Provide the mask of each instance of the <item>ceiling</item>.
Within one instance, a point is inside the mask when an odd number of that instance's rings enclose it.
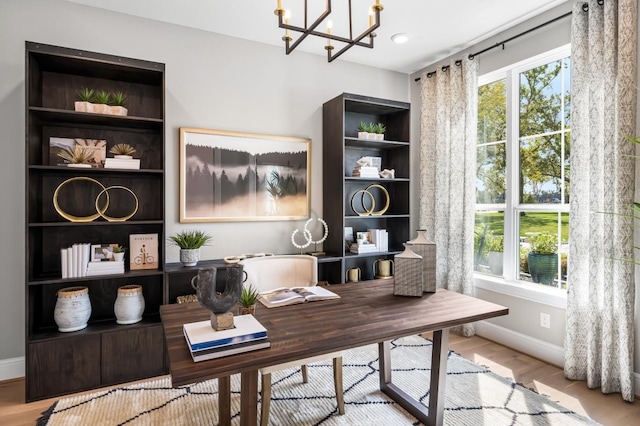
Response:
[[[374,49],[353,47],[336,60],[352,62],[405,73],[414,72],[569,0],[529,0],[525,1],[503,0],[382,0],[384,9],[381,13],[381,24],[376,33]],[[277,18],[274,12],[278,0],[66,0],[76,3],[249,40],[280,46],[284,56],[283,30],[277,27]],[[355,37],[365,30],[368,24],[368,9],[376,0],[351,0],[353,13],[353,32]],[[348,1],[338,0],[332,3],[333,34],[348,36]],[[324,48],[325,39],[311,36],[302,42],[292,55],[296,55],[301,51],[326,56]],[[303,0],[282,0],[283,7],[291,10],[291,25],[303,26]],[[324,10],[325,4],[322,0],[310,0],[308,14],[310,23]],[[407,43],[400,45],[391,42],[391,36],[398,33],[407,33],[410,38]],[[318,29],[327,30],[324,22]],[[291,33],[295,40],[297,33]],[[340,44],[334,43],[339,50]]]

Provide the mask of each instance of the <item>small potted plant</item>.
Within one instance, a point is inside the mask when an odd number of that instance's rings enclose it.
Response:
[[[72,148],[65,148],[60,150],[57,155],[63,159],[68,162],[67,167],[90,168],[93,166],[89,163],[93,160],[94,155],[93,151],[84,148],[81,146],[77,145]]]
[[[76,93],[78,100],[74,102],[74,107],[75,111],[80,112],[93,112],[93,106],[92,102],[94,101],[95,93],[95,89],[86,88],[82,88]]]
[[[111,93],[109,113],[112,115],[127,116],[128,111],[125,107],[126,97],[121,91]]]
[[[554,285],[554,279],[557,274],[558,264],[558,242],[557,235],[547,232],[541,232],[532,235],[530,238],[531,249],[528,255],[528,265],[530,274],[533,282],[548,285]]]
[[[359,126],[358,127],[358,138],[361,139],[369,139],[370,136],[369,133],[371,130],[370,124],[369,123],[361,122]]]
[[[386,132],[386,128],[382,123],[378,123],[376,124],[372,124],[373,130],[374,128],[373,132],[375,135],[375,139],[380,140],[384,140],[384,133]]]
[[[490,270],[492,274],[501,276],[503,272],[503,261],[504,241],[504,237],[500,235],[487,234],[486,242],[486,246],[488,251],[488,261]]]
[[[109,104],[111,101],[111,95],[108,91],[100,90],[95,93],[94,99],[96,103],[94,106],[94,112],[104,114],[109,114]]]
[[[259,298],[259,293],[255,287],[251,285],[247,286],[243,286],[240,298],[238,302],[240,306],[239,309],[239,314],[242,315],[250,314],[253,315],[255,314],[255,306]]]
[[[114,154],[114,158],[127,159],[133,159],[133,154],[137,151],[130,144],[121,143],[113,146],[109,151],[110,153]]]
[[[170,243],[179,247],[180,249],[180,260],[184,266],[195,266],[200,258],[200,248],[205,245],[206,245],[214,238],[202,230],[185,230],[177,233],[169,238]]]
[[[114,261],[122,261],[124,260],[124,256],[126,249],[125,247],[119,245],[112,248]]]

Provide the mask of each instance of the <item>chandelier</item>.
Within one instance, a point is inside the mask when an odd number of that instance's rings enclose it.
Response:
[[[328,39],[324,48],[327,52],[327,56],[328,62],[331,62],[355,45],[370,48],[374,47],[375,30],[380,26],[380,12],[384,9],[379,0],[375,0],[375,4],[371,6],[369,13],[369,24],[367,29],[355,38],[353,36],[353,28],[351,0],[348,1],[349,9],[349,38],[332,34],[332,22],[328,21],[326,33],[315,29],[331,14],[331,0],[326,0],[326,5],[325,10],[311,25],[307,25],[308,20],[307,11],[307,0],[304,0],[304,27],[301,27],[289,24],[290,15],[288,10],[283,9],[282,4],[282,0],[277,0],[277,7],[274,12],[278,17],[278,27],[285,29],[285,34],[282,39],[285,43],[286,51],[287,55],[293,51],[308,35],[312,35]],[[333,54],[334,47],[331,43],[332,40],[347,44],[342,48]],[[293,31],[301,33],[297,40],[293,41],[290,31]],[[367,41],[362,41],[367,37]]]

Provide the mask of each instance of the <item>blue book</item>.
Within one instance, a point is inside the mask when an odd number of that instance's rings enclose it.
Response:
[[[234,316],[234,328],[226,330],[217,331],[212,328],[209,320],[185,324],[183,326],[183,332],[191,352],[230,345],[267,338],[267,330],[251,315]]]

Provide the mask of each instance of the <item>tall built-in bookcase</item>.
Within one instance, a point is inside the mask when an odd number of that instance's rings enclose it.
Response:
[[[336,258],[319,264],[321,278],[332,283],[344,282],[347,269],[360,268],[363,280],[374,278],[374,262],[378,259],[392,259],[393,255],[403,250],[402,244],[410,239],[410,216],[409,188],[410,180],[410,103],[402,102],[345,93],[323,104],[323,217],[331,231],[323,246],[325,251]],[[360,254],[352,254],[345,248],[344,227],[352,227],[354,233],[371,229],[386,229],[388,233],[388,251]],[[382,185],[390,195],[389,209],[381,215],[361,216],[352,209],[352,197],[357,206],[356,210],[362,214],[369,205],[370,200],[367,195],[362,208],[362,191],[370,185]],[[357,160],[365,156],[380,157],[382,169],[395,169],[395,178],[370,178],[354,177],[353,172]],[[362,123],[382,123],[386,127],[385,140],[358,139],[358,126]],[[373,187],[370,192],[377,198],[377,212],[384,203],[384,194]]]
[[[164,303],[165,177],[164,173],[165,95],[164,64],[27,42],[26,47],[26,236],[26,400],[30,401],[162,374],[166,372],[163,335],[158,307]],[[115,243],[128,247],[130,234],[158,234],[158,269],[131,271],[127,265],[124,274],[62,279],[60,248],[77,243],[108,244]],[[127,215],[133,208],[131,195],[118,187],[128,188],[138,197],[139,205],[136,214],[126,221],[108,221],[101,217],[91,222],[75,222],[64,219],[54,208],[53,197],[58,186],[74,177],[89,178],[106,187],[117,187],[109,191],[108,215],[114,218]],[[50,141],[52,137],[71,139],[77,138],[107,140],[107,151],[116,144],[125,143],[134,147],[141,164],[139,170],[64,167],[50,158]],[[87,328],[80,331],[64,333],[58,331],[53,317],[58,290],[74,286],[88,286],[92,312]],[[126,94],[128,116],[118,116],[74,111],[75,94],[84,87]],[[96,213],[95,201],[102,188],[88,180],[77,179],[67,183],[57,196],[60,208],[79,217]],[[113,311],[118,287],[128,284],[141,284],[146,306],[142,321],[131,325],[118,325]]]

